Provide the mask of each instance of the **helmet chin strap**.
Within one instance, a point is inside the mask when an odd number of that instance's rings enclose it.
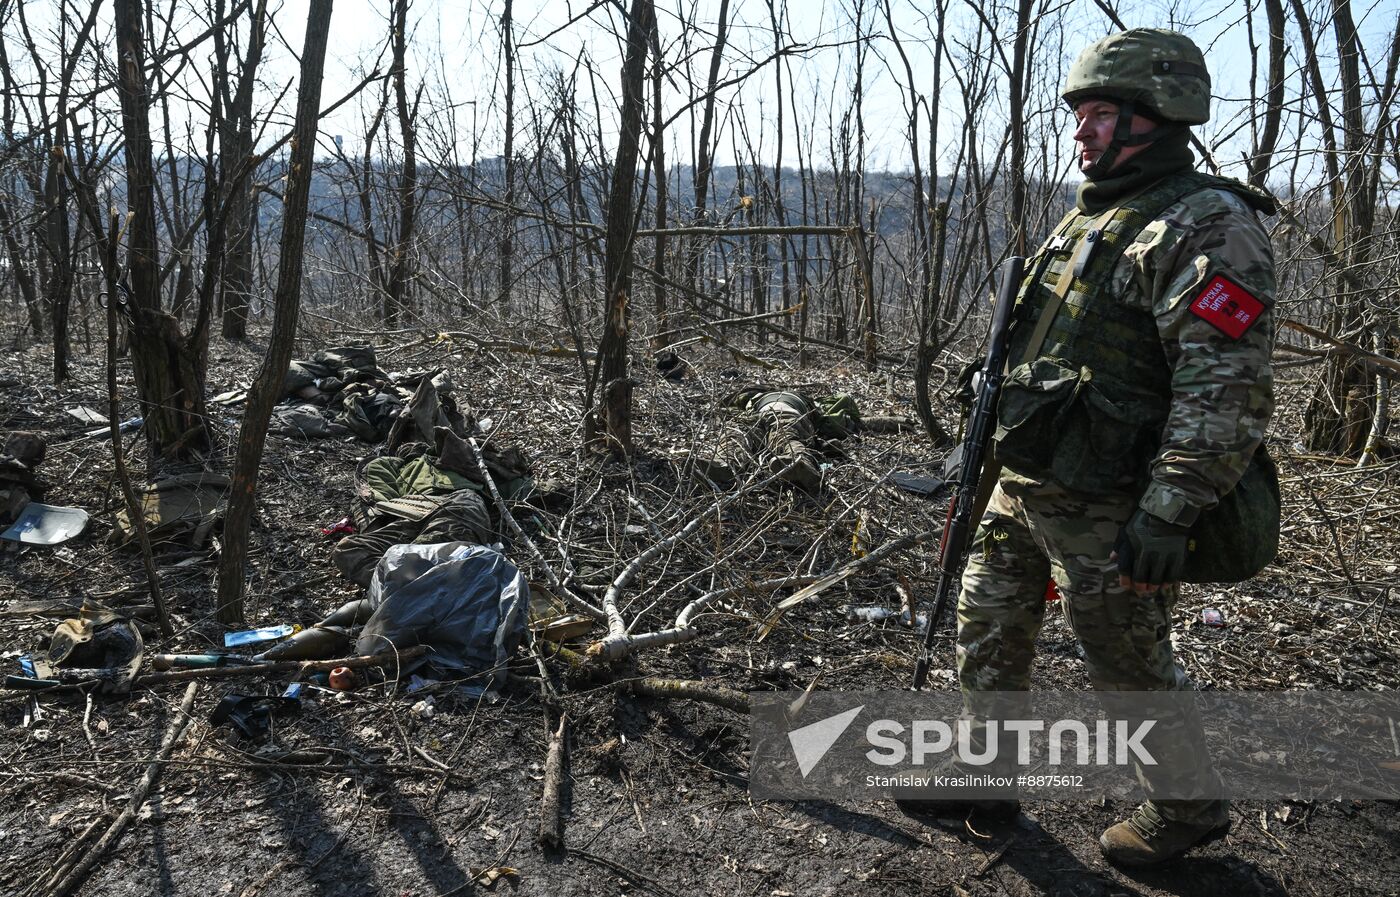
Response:
[[[1136,113],[1135,104],[1130,100],[1119,102],[1119,111],[1112,139],[1101,155],[1088,167],[1082,171],[1089,180],[1097,180],[1106,176],[1117,162],[1121,150],[1125,147],[1138,146],[1154,142],[1184,129],[1180,123],[1170,122],[1158,126],[1152,130],[1141,134],[1131,134],[1132,119]]]

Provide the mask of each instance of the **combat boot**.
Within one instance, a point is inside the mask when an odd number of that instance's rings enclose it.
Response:
[[[1179,857],[1193,847],[1210,843],[1224,837],[1231,828],[1227,810],[1223,820],[1195,822],[1168,819],[1162,816],[1155,805],[1149,801],[1142,804],[1128,819],[1105,830],[1099,840],[1101,850],[1108,860],[1118,865],[1135,867],[1150,866]]]

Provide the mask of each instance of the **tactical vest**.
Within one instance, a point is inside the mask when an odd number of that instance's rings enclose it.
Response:
[[[1010,355],[1012,367],[1003,386],[998,408],[997,459],[1011,471],[1036,479],[1050,478],[1073,490],[1093,494],[1124,491],[1144,484],[1171,407],[1171,373],[1151,311],[1131,307],[1111,290],[1111,277],[1129,243],[1150,223],[1185,196],[1206,188],[1229,188],[1230,181],[1187,170],[1161,180],[1109,210],[1092,216],[1072,210],[1035,254],[1019,292]],[[1041,318],[1060,292],[1064,299],[1048,322]]]

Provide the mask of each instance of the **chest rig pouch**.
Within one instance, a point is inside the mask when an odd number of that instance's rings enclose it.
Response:
[[[999,398],[995,456],[1010,471],[1032,478],[1052,480],[1075,492],[1102,494],[1140,489],[1147,480],[1149,464],[1158,450],[1171,403],[1171,372],[1150,311],[1130,306],[1112,291],[1111,278],[1128,244],[1151,222],[1186,195],[1221,182],[1209,175],[1186,171],[1166,178],[1096,217],[1071,211],[1036,254],[1018,297],[1018,322],[1011,348],[1012,365]]]

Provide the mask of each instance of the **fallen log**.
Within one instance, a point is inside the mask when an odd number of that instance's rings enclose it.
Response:
[[[538,842],[545,847],[557,849],[563,846],[563,827],[561,793],[564,774],[565,741],[567,730],[567,715],[560,717],[559,726],[550,739],[545,766]]]

